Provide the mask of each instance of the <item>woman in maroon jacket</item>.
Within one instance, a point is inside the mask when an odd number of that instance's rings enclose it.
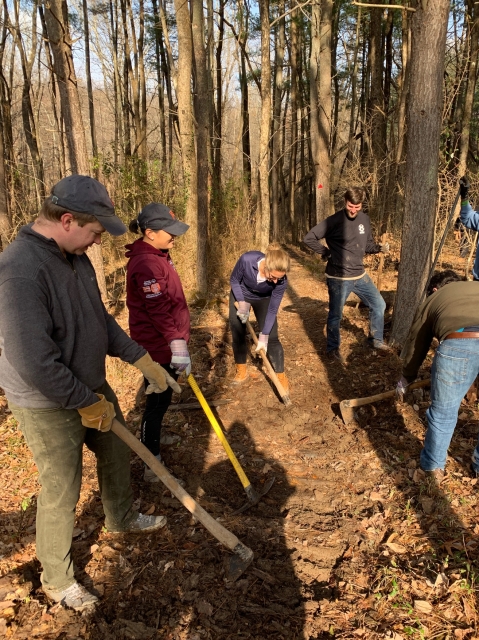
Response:
[[[142,209],[137,219],[130,223],[129,230],[135,233],[141,233],[142,237],[126,247],[129,260],[127,267],[127,301],[131,337],[148,350],[154,361],[160,364],[176,379],[182,371],[189,375],[192,367],[187,345],[190,334],[190,315],[180,280],[168,251],[174,246],[175,238],[185,233],[190,226],[176,219],[172,211],[165,204],[151,203]],[[172,399],[172,391],[169,386],[163,393],[147,393],[146,406],[141,425],[141,441],[161,462],[160,435],[162,420]],[[144,478],[147,482],[158,482],[158,477],[146,466]],[[145,378],[145,389],[149,384]]]

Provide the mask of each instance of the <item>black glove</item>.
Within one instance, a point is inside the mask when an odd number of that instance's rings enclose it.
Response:
[[[467,200],[468,198],[468,194],[470,186],[470,184],[466,175],[465,175],[459,179],[460,191],[461,200]]]
[[[329,252],[321,254],[321,259],[326,262],[329,258],[332,255],[330,254],[332,253]]]

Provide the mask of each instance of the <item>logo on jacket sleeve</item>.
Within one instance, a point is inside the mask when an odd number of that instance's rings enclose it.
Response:
[[[359,230],[359,234],[363,234],[365,233],[365,229],[363,224],[360,224],[358,228]]]
[[[146,294],[146,298],[154,298],[162,295],[161,289],[159,283],[154,279],[144,281],[142,289],[145,294]]]

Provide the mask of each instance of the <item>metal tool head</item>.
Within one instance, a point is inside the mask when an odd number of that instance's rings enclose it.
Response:
[[[275,481],[275,477],[271,477],[265,484],[261,492],[257,492],[251,485],[245,488],[248,500],[244,505],[235,511],[234,511],[232,515],[242,513],[259,502],[263,496],[269,492]]]
[[[345,424],[351,423],[354,419],[354,414],[353,409],[350,405],[350,401],[348,400],[341,401],[339,406],[342,418]]]
[[[242,574],[252,562],[254,555],[252,550],[240,542],[233,550],[234,555],[228,557],[228,558],[225,562],[225,580],[229,583],[235,582]]]

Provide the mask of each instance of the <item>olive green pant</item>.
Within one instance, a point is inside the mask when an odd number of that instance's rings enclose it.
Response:
[[[95,454],[97,462],[97,473],[105,517],[105,525],[109,531],[120,531],[126,529],[135,514],[132,510],[133,500],[130,479],[129,449],[112,431],[104,432],[82,426],[78,410],[56,409],[28,409],[10,404],[10,408],[22,431],[38,469],[41,488],[37,503],[36,532],[36,551],[43,568],[42,583],[51,588],[62,590],[75,582],[71,549],[76,507],[80,494],[82,474],[83,443]],[[95,392],[104,394],[108,400],[114,404],[117,419],[124,424],[124,420],[114,392],[106,383]]]

